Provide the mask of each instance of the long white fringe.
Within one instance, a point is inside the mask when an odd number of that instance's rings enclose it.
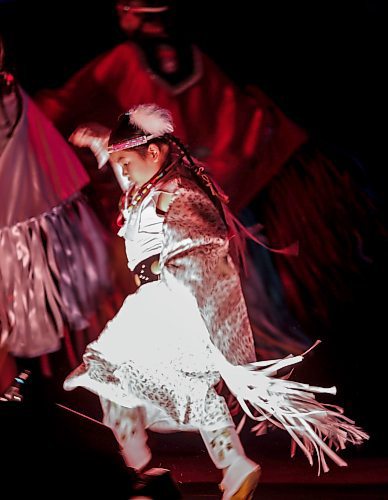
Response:
[[[259,423],[251,430],[258,435],[265,433],[269,424],[285,430],[290,434],[292,441],[291,455],[294,456],[297,445],[301,448],[312,466],[314,450],[318,460],[318,476],[322,469],[326,473],[329,469],[324,455],[330,457],[339,467],[348,465],[332,448],[336,450],[344,449],[347,442],[354,444],[359,444],[370,438],[362,429],[356,426],[354,421],[345,416],[341,407],[318,402],[315,398],[315,394],[323,393],[330,394],[336,394],[336,387],[324,388],[288,380],[287,377],[279,378],[275,376],[280,369],[294,365],[302,361],[305,354],[317,345],[319,341],[303,355],[295,356],[290,356],[283,359],[255,362],[244,366],[235,366],[229,363],[223,356],[219,356],[219,367],[220,373],[226,384],[238,401],[247,416]]]

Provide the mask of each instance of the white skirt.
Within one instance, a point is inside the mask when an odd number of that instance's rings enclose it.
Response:
[[[128,296],[116,316],[109,322],[97,341],[92,343],[90,347],[104,354],[105,359],[113,364],[118,365],[130,360],[154,368],[164,365],[173,366],[175,370],[196,371],[202,371],[215,370],[215,365],[212,361],[213,346],[210,341],[208,332],[201,316],[195,299],[185,287],[176,281],[169,280],[169,286],[160,280],[141,286],[137,292]]]
[[[188,290],[173,277],[169,276],[168,285],[162,280],[143,285],[133,294],[128,296],[116,316],[110,321],[98,339],[89,345],[84,356],[84,365],[73,372],[65,381],[64,388],[70,390],[78,386],[85,387],[100,396],[128,408],[139,406],[154,406],[171,419],[177,429],[185,430],[181,427],[212,429],[229,425],[234,425],[224,398],[218,395],[213,387],[220,379],[217,363],[217,350],[210,340],[208,331],[199,311],[196,300]],[[155,413],[149,407],[149,413]]]
[[[125,418],[125,408],[143,407],[145,411],[145,426],[153,429],[152,420],[164,424],[173,422],[177,430],[212,430],[234,425],[224,398],[218,395],[213,386],[221,377],[244,410],[258,424],[251,429],[258,434],[264,433],[269,423],[287,430],[293,439],[292,452],[299,445],[312,465],[314,450],[317,454],[319,466],[328,471],[325,454],[341,466],[347,463],[331,449],[343,449],[348,441],[358,445],[369,436],[344,414],[342,408],[317,401],[314,395],[322,393],[335,394],[335,387],[323,388],[297,382],[277,376],[278,371],[301,362],[304,356],[291,356],[278,360],[255,362],[245,366],[235,366],[229,363],[212,344],[194,298],[185,288],[174,279],[168,277],[168,286],[163,282],[150,283],[141,287],[135,294],[128,297],[117,315],[108,325],[98,340],[90,344],[84,356],[84,364],[67,378],[64,389],[82,386],[117,405],[112,414],[105,417]]]

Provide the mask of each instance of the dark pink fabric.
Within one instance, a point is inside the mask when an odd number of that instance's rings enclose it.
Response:
[[[176,135],[189,145],[193,154],[205,162],[215,178],[230,197],[234,210],[242,209],[266,184],[299,146],[306,141],[306,133],[294,124],[258,89],[250,96],[241,92],[235,84],[225,76],[211,60],[195,48],[196,72],[184,88],[174,88],[167,85],[149,70],[139,48],[130,41],[117,46],[84,67],[59,90],[41,93],[38,101],[43,110],[65,134],[71,133],[78,124],[93,121],[112,128],[118,115],[136,104],[153,102],[171,111],[174,119]]]

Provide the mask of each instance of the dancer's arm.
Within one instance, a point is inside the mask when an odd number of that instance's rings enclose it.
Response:
[[[102,168],[109,160],[109,155],[107,148],[110,131],[109,129],[97,123],[91,123],[82,125],[76,128],[69,138],[70,142],[79,147],[89,147],[96,158],[98,168]],[[125,191],[129,188],[129,181],[126,177],[122,175],[122,167],[118,164],[111,163],[111,166],[118,182],[122,190]]]

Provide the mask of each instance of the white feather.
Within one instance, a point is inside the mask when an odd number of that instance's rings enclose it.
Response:
[[[129,119],[132,124],[141,130],[147,135],[151,135],[154,137],[160,137],[167,133],[172,133],[174,130],[173,122],[171,114],[168,110],[161,108],[155,104],[142,104],[134,107],[129,110]]]

